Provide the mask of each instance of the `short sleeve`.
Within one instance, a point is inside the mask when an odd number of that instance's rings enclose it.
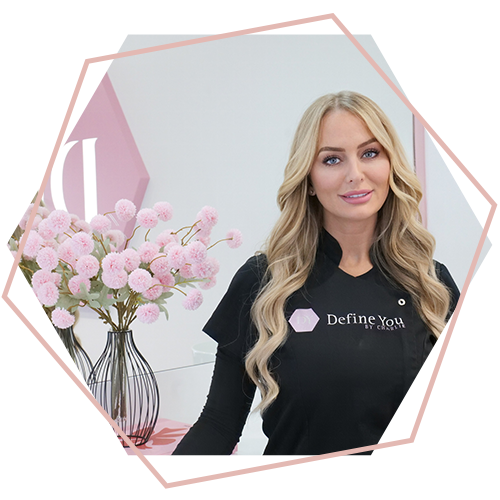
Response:
[[[250,258],[237,272],[233,278],[225,295],[202,330],[218,343],[220,348],[224,348],[228,352],[242,359],[254,344],[257,338],[255,328],[251,319],[250,312],[253,303],[263,283],[267,267],[267,261],[264,253]]]
[[[460,360],[468,360],[476,356],[485,350],[486,346],[468,309],[464,301],[456,323],[454,334],[458,340],[459,352],[459,356]],[[450,307],[446,321],[450,321],[457,305],[458,300],[460,297],[460,291],[445,265],[435,261],[437,275],[440,280],[450,291]]]

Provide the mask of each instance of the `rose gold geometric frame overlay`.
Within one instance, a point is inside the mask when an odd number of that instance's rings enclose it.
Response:
[[[217,40],[273,30],[331,19],[340,29],[408,108],[434,139],[443,149],[490,204],[490,210],[476,250],[469,269],[456,310],[448,326],[448,334],[445,338],[416,419],[410,437],[395,441],[311,457],[289,460],[282,462],[168,483],[100,406],[85,387],[38,332],[8,296],[25,242],[24,238],[21,243],[5,286],[2,297],[11,308],[97,409],[165,488],[169,488],[272,469],[321,460],[365,451],[391,447],[414,442],[418,430],[444,356],[463,303],[496,209],[496,203],[459,160],[360,44],[333,13],[319,16],[201,38],[93,58],[85,61],[49,162],[47,170],[44,176],[25,232],[30,230],[67,127],[88,68],[91,64],[110,60]]]

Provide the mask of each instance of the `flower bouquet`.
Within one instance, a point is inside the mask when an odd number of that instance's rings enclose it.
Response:
[[[218,220],[217,210],[208,206],[203,207],[197,215],[194,223],[176,230],[166,229],[160,232],[153,241],[148,238],[152,229],[172,218],[172,206],[167,202],[159,202],[136,213],[136,206],[129,200],[123,199],[115,203],[115,211],[97,215],[87,222],[63,210],[50,211],[45,207],[39,207],[30,231],[23,234],[25,242],[20,266],[30,282],[36,295],[57,328],[66,329],[74,324],[76,311],[81,307],[91,308],[109,328],[108,342],[102,356],[94,367],[87,381],[94,395],[108,413],[139,445],[147,441],[157,419],[159,398],[153,372],[134,344],[130,329],[135,319],[148,324],[156,321],[163,312],[168,320],[166,301],[177,292],[185,296],[181,304],[188,310],[196,310],[203,301],[202,291],[214,287],[219,269],[218,260],[208,254],[208,250],[225,240],[230,248],[236,248],[242,244],[241,232],[236,229],[230,230],[225,237],[211,244],[211,233]],[[126,222],[135,218],[137,224],[130,237],[112,226],[117,220]],[[144,240],[136,249],[128,246],[140,228],[146,229]],[[33,208],[31,204],[20,223],[20,228],[24,230]],[[12,251],[18,251],[20,242],[12,237],[9,243]],[[139,416],[136,422],[130,422],[131,413]],[[137,392],[135,396],[130,393],[131,389]]]

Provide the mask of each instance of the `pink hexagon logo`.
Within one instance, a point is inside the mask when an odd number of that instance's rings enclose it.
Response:
[[[149,180],[149,176],[138,150],[103,63],[99,62],[89,66],[65,135],[44,193],[44,202],[50,210],[63,209],[89,221],[95,214],[113,211],[115,202],[122,198],[129,198],[140,208]],[[75,85],[86,57],[16,74],[5,121],[6,142],[17,149],[28,161],[34,171],[38,186],[40,186],[70,101],[75,91]],[[119,228],[128,232],[134,227],[121,223]]]
[[[319,318],[312,308],[307,309],[296,309],[290,318],[289,322],[293,329],[297,332],[311,332],[315,327],[319,320]]]

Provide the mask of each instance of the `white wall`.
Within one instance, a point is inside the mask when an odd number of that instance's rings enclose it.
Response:
[[[223,237],[228,229],[236,226],[243,232],[245,244],[237,250],[231,250],[224,243],[211,250],[222,263],[217,286],[205,293],[204,304],[195,312],[186,311],[180,306],[181,296],[170,298],[170,321],[161,318],[155,325],[133,324],[137,344],[154,369],[161,370],[193,364],[192,345],[208,340],[201,330],[222,296],[235,272],[263,243],[277,217],[276,194],[282,178],[293,134],[303,111],[321,94],[343,90],[354,90],[369,96],[383,108],[397,128],[410,160],[413,154],[412,117],[409,111],[347,38],[342,35],[303,36],[299,35],[260,35],[233,38],[114,60],[108,73],[143,160],[151,177],[143,205],[147,207],[160,200],[168,200],[175,209],[175,218],[163,227],[179,227],[194,222],[195,215],[203,205],[212,205],[218,209],[221,218],[213,234]],[[85,312],[77,329],[90,355],[98,356],[105,340],[105,327]],[[128,36],[120,51],[165,44],[194,36]],[[359,40],[386,72],[395,80],[371,36],[358,36]]]
[[[425,84],[425,118],[446,143],[489,193],[493,197],[493,34],[426,34],[424,38]],[[436,259],[446,264],[460,289],[463,285],[477,246],[490,206],[474,187],[431,137],[426,135],[426,169],[428,212],[428,227],[437,239]],[[493,418],[493,233],[493,226],[486,240],[467,294],[466,303],[488,347],[487,351],[470,361],[472,384],[477,409]]]

